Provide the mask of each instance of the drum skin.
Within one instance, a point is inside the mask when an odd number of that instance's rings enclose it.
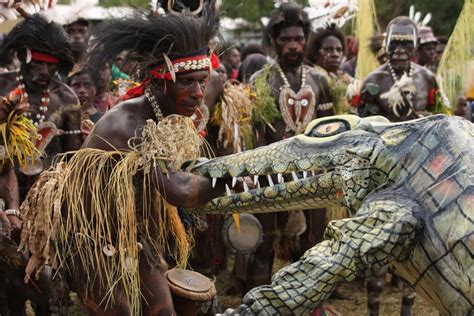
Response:
[[[251,214],[239,214],[240,220],[240,232],[238,229],[232,217],[227,218],[222,229],[222,235],[224,243],[228,249],[234,253],[249,253],[254,251],[263,241],[263,230],[261,225],[257,218]]]

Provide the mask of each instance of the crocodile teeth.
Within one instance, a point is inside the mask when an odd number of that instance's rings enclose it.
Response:
[[[277,179],[278,183],[284,183],[283,177],[281,173],[278,173],[277,175]]]
[[[271,175],[267,175],[268,180],[270,187],[273,187],[274,185],[273,181],[271,177]]]
[[[232,194],[230,189],[228,185],[227,184],[225,185],[227,196],[231,196]]]
[[[232,188],[234,188],[237,181],[237,177],[233,177],[232,180]]]
[[[303,178],[306,179],[308,175],[308,172],[307,171],[303,171]]]
[[[315,176],[316,174],[314,170],[311,171],[312,176]]]
[[[293,171],[291,172],[293,180],[294,181],[298,181],[299,180],[297,174]]]
[[[241,183],[243,183],[243,187],[245,192],[248,192],[249,190],[249,188],[245,180]]]
[[[212,178],[212,186],[214,189],[217,181],[217,178]]]
[[[254,185],[257,185],[259,176],[257,175],[256,174],[253,178],[253,181]]]

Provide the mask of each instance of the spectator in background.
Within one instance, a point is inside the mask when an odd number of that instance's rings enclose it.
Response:
[[[94,83],[91,69],[83,64],[76,64],[72,71],[69,74],[67,80],[67,84],[73,89],[79,100],[81,107],[81,130],[84,140],[90,132],[95,123],[102,117],[104,113],[97,110],[94,104],[94,99],[96,91]]]
[[[384,64],[388,61],[388,57],[386,48],[384,44],[385,37],[381,34],[377,34],[373,36],[372,36],[370,40],[369,47],[370,49],[377,59],[380,65]]]
[[[256,54],[251,54],[246,56],[241,65],[239,69],[238,81],[245,84],[249,83],[250,77],[255,73],[264,67],[268,62],[268,61],[265,55],[258,53],[254,53]]]
[[[431,28],[427,26],[421,26],[418,31],[418,47],[416,52],[417,62],[418,64],[427,68],[434,73],[436,72],[437,64],[438,58],[437,60],[436,48],[438,41],[433,32]]]
[[[117,103],[118,99],[110,90],[110,86],[112,75],[111,66],[107,63],[103,69],[101,73],[101,77],[95,79],[96,94],[94,100],[94,105],[97,110],[105,113]]]
[[[435,47],[437,57],[436,64],[439,65],[439,63],[443,54],[448,41],[448,37],[446,36],[437,36],[437,42],[436,49]]]
[[[74,61],[76,64],[81,62],[84,59],[88,43],[89,37],[89,22],[84,18],[78,18],[78,19],[68,24],[64,25],[64,28],[67,34],[69,43],[70,43]]]
[[[249,55],[256,54],[266,55],[265,52],[264,48],[259,44],[249,44],[245,46],[244,46],[241,51],[241,60],[242,64],[243,62]]]
[[[338,75],[343,57],[345,56],[347,50],[345,36],[337,27],[327,27],[329,28],[319,29],[311,34],[306,48],[305,55],[306,62],[315,68],[319,72],[326,77],[328,81],[330,80],[329,75],[330,74],[334,77]]]
[[[341,66],[341,70],[346,73],[350,75],[351,77],[355,77],[356,67],[357,63],[358,45],[357,41],[354,37],[350,36],[346,36],[346,42],[347,46],[346,55],[347,61],[343,62]]]
[[[230,45],[227,49],[225,49],[222,55],[222,61],[225,65],[226,68],[228,72],[227,73],[228,79],[237,79],[238,73],[238,69],[240,65],[241,61],[241,57],[239,48],[238,47],[234,45]]]

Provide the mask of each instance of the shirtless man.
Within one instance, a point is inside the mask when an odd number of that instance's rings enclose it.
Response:
[[[51,124],[60,131],[60,135],[54,134],[48,146],[45,136],[43,144],[46,155],[44,159],[33,161],[15,174],[14,165],[6,165],[0,173],[0,198],[5,199],[6,209],[10,210],[9,218],[14,228],[21,227],[20,215],[18,209],[28,190],[39,172],[48,167],[56,154],[77,149],[81,146],[80,131],[80,114],[77,97],[69,87],[53,79],[54,75],[57,71],[67,73],[72,65],[72,57],[69,45],[63,30],[59,25],[48,22],[38,14],[27,18],[12,29],[4,43],[4,54],[16,52],[21,64],[19,71],[0,73],[0,96],[6,96],[12,93],[22,96],[28,105],[28,110],[25,114],[39,130],[46,125]],[[9,282],[17,285],[21,288],[10,291],[9,301],[11,314],[20,315],[24,312],[24,296],[23,283],[21,278],[19,282]],[[9,278],[15,276],[22,278],[21,274],[10,273]]]
[[[84,18],[80,18],[74,21],[73,21],[68,24],[64,25],[64,28],[67,33],[68,40],[70,44],[75,63],[80,63],[84,59],[86,52],[88,42],[89,38],[89,22]]]
[[[434,110],[437,85],[435,77],[429,70],[410,61],[415,53],[417,41],[417,28],[415,23],[407,17],[397,17],[391,21],[387,27],[386,45],[389,59],[387,63],[381,66],[367,76],[363,83],[360,96],[356,96],[352,103],[357,107],[360,116],[382,115],[393,121],[404,121],[428,115]]]
[[[271,89],[271,93],[281,116],[271,123],[274,130],[268,127],[258,127],[257,145],[261,146],[275,142],[302,132],[308,123],[314,118],[333,114],[327,80],[310,67],[303,64],[305,45],[311,30],[310,22],[306,14],[299,5],[292,3],[284,3],[275,10],[267,27],[265,37],[269,45],[276,51],[276,63],[270,66],[269,74],[266,80]],[[288,213],[269,213],[256,215],[262,225],[264,233],[263,242],[249,261],[246,275],[238,275],[242,280],[244,291],[256,286],[269,283],[275,252],[273,246],[277,231],[283,230],[288,218]],[[255,73],[250,79],[251,83],[262,78],[266,71],[264,69]],[[301,115],[297,118],[294,111],[297,106],[301,107]],[[307,227],[317,227],[318,223],[309,222]],[[285,256],[293,256],[286,252]],[[275,184],[279,179],[274,179]],[[279,225],[275,225],[278,220]]]
[[[128,92],[129,99],[118,104],[98,121],[85,142],[82,148],[110,151],[120,150],[129,151],[129,140],[141,134],[143,126],[147,125],[147,120],[158,122],[173,114],[191,117],[203,100],[205,87],[209,78],[211,66],[209,47],[209,41],[217,32],[218,18],[213,10],[207,10],[201,19],[189,16],[171,15],[162,17],[134,18],[113,21],[98,29],[88,61],[92,69],[102,69],[98,66],[115,59],[122,51],[128,51],[142,57],[141,72],[146,78],[139,87]],[[169,204],[178,207],[195,207],[222,193],[222,182],[213,188],[212,182],[207,178],[184,172],[173,172],[169,170],[165,176],[157,165],[152,172],[153,184]],[[174,311],[171,295],[164,276],[164,266],[150,264],[141,252],[139,259],[139,268],[142,300],[141,307],[142,313],[146,315],[172,315]],[[107,305],[102,299],[112,290],[98,284],[92,285],[93,291],[86,292],[91,288],[79,282],[75,284],[80,295],[89,311],[94,314],[129,314],[138,307],[128,301],[126,295],[121,295],[125,290],[117,280],[118,285],[114,291],[116,293],[114,303]],[[84,266],[79,268],[90,272],[91,267]],[[159,212],[154,204],[152,212]],[[157,258],[161,254],[153,253]],[[171,64],[174,71],[170,71]]]

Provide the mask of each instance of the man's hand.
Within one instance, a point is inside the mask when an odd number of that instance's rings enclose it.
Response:
[[[14,215],[8,215],[7,217],[10,222],[12,231],[15,230],[21,230],[22,224],[22,220],[16,216]]]
[[[11,232],[12,226],[9,219],[6,214],[2,211],[0,211],[0,235],[6,236],[9,237]]]

